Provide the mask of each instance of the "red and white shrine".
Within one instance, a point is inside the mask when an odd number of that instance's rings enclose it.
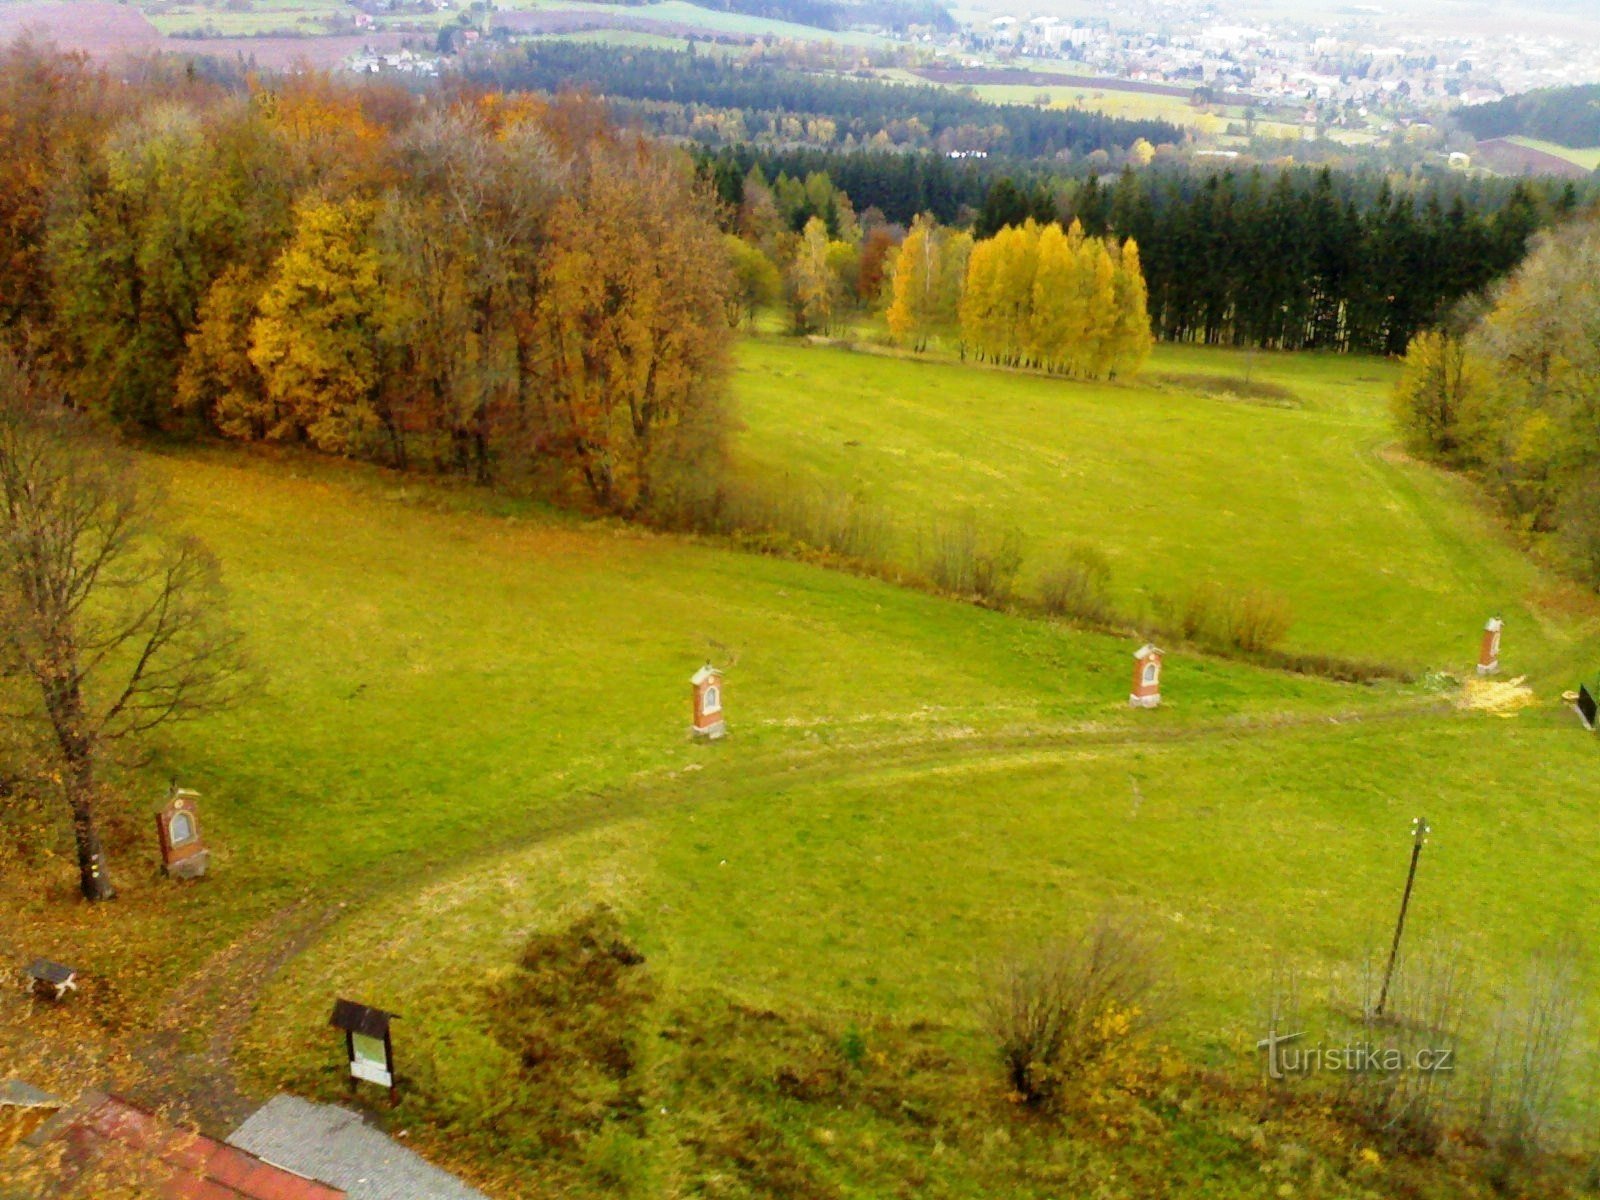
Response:
[[[195,804],[199,797],[196,792],[174,786],[165,805],[156,815],[156,820],[162,855],[164,873],[175,878],[194,878],[205,874],[209,861],[209,851],[201,839]]]
[[[723,675],[708,663],[691,677],[693,704],[693,722],[691,733],[696,738],[712,740],[726,736],[726,727],[723,715]]]
[[[1504,624],[1499,617],[1493,617],[1486,623],[1480,645],[1480,653],[1476,672],[1481,676],[1493,674],[1498,671],[1502,628]]]
[[[1129,700],[1131,707],[1154,708],[1160,704],[1160,675],[1164,652],[1152,644],[1146,644],[1134,653],[1135,667]]]

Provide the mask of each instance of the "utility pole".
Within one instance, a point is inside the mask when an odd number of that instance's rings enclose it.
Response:
[[[1379,998],[1374,1012],[1375,1016],[1382,1016],[1384,1011],[1416,875],[1421,850],[1431,829],[1424,817],[1414,818],[1412,827],[1413,845],[1408,874],[1389,957]]]

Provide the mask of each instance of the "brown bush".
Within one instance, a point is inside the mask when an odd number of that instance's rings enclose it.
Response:
[[[985,1016],[1014,1094],[1031,1107],[1049,1109],[1056,1107],[1064,1088],[1134,1040],[1154,1023],[1158,976],[1155,948],[1145,930],[1127,918],[1105,912],[1078,939],[1049,945],[1028,956],[1013,956],[1000,962],[987,996]]]
[[[1110,593],[1112,572],[1109,560],[1097,547],[1081,543],[1068,548],[1062,558],[1045,572],[1039,584],[1040,602],[1050,614],[1100,623],[1111,620],[1114,615]]]

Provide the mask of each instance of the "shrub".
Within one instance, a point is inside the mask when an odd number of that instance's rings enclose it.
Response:
[[[1030,957],[1013,956],[1000,964],[989,992],[985,1016],[1014,1094],[1033,1108],[1054,1109],[1066,1085],[1081,1078],[1152,1025],[1157,978],[1153,946],[1143,930],[1126,918],[1104,913],[1078,939],[1046,947]]]
[[[1384,955],[1369,954],[1361,972],[1360,1019],[1356,1040],[1379,1056],[1380,1069],[1342,1070],[1337,1076],[1339,1100],[1350,1116],[1392,1154],[1429,1155],[1439,1150],[1452,1114],[1452,1086],[1456,1079],[1454,1060],[1459,1053],[1462,1027],[1469,1014],[1469,975],[1459,946],[1430,947],[1399,962],[1388,991],[1385,1014],[1375,1012],[1382,986]],[[1440,1053],[1449,1054],[1442,1069],[1424,1069],[1423,1063],[1438,1063]]]
[[[1292,622],[1292,613],[1288,601],[1279,594],[1257,587],[1253,587],[1234,597],[1228,611],[1227,643],[1247,652],[1259,652],[1271,649],[1283,640]]]
[[[1289,602],[1279,594],[1258,586],[1232,591],[1212,581],[1203,581],[1176,595],[1158,599],[1156,608],[1168,631],[1186,640],[1219,649],[1237,649],[1251,654],[1269,651],[1282,641],[1293,621]]]
[[[1096,622],[1109,621],[1113,615],[1110,593],[1111,567],[1109,560],[1098,548],[1085,544],[1077,544],[1069,548],[1062,559],[1046,571],[1039,584],[1040,599],[1045,609],[1052,614]]]
[[[807,550],[820,551],[865,563],[884,564],[890,557],[895,539],[894,528],[886,513],[861,497],[797,485],[789,480],[776,488],[733,483],[692,497],[685,496],[676,508],[658,510],[663,522],[729,536],[758,551],[786,554]]]
[[[1584,999],[1577,966],[1578,949],[1572,944],[1562,942],[1534,959],[1521,986],[1503,994],[1494,1023],[1492,1045],[1479,1103],[1478,1121],[1481,1133],[1500,1156],[1515,1163],[1539,1147],[1565,1094],[1570,1090],[1577,1061],[1578,1023]]]
[[[598,1135],[609,1121],[633,1121],[642,1110],[637,1069],[640,1020],[655,993],[641,953],[625,938],[617,915],[602,905],[559,932],[534,934],[525,944],[515,971],[489,989],[487,1014],[494,1037],[517,1058],[519,1086],[538,1098],[538,1108],[528,1114],[536,1135],[550,1148],[575,1146],[587,1135]]]
[[[968,516],[957,520],[934,522],[923,537],[922,570],[939,589],[965,596],[974,596],[992,602],[1002,602],[1010,596],[1023,556],[1023,541],[1015,529],[1009,527],[997,533],[983,528],[974,517]]]
[[[1209,641],[1211,633],[1221,624],[1220,617],[1225,601],[1225,595],[1219,585],[1205,580],[1179,593],[1158,597],[1155,602],[1158,615],[1169,633],[1188,641],[1198,642]]]

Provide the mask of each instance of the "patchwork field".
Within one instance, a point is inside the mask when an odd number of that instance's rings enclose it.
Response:
[[[226,1121],[242,1095],[283,1087],[336,1099],[344,1093],[326,1010],[343,994],[399,1012],[403,1104],[382,1119],[500,1195],[951,1196],[1389,1195],[1386,1165],[1280,1156],[1177,1081],[1080,1138],[1016,1117],[977,1012],[993,962],[1118,904],[1159,930],[1173,995],[1162,1040],[1183,1058],[1250,1075],[1270,976],[1292,967],[1328,1013],[1348,1010],[1360,963],[1385,944],[1416,814],[1434,822],[1407,937],[1459,947],[1489,985],[1513,979],[1554,930],[1595,937],[1600,853],[1583,837],[1595,747],[1557,697],[1597,647],[1593,607],[1517,552],[1464,485],[1394,454],[1384,416],[1391,368],[1378,362],[1163,349],[1138,386],[1100,386],[767,340],[746,340],[738,351],[736,467],[747,482],[859,493],[908,531],[940,514],[1013,524],[1028,538],[1024,585],[1069,541],[1103,547],[1126,605],[1197,578],[1271,585],[1293,603],[1295,647],[1404,664],[1420,681],[1357,687],[1184,652],[1168,660],[1162,709],[1133,712],[1125,702],[1135,642],[723,545],[574,518],[476,491],[298,456],[192,449],[145,457],[186,523],[219,553],[257,674],[248,704],[165,737],[155,761],[121,781],[153,807],[169,777],[199,790],[215,863],[207,881],[183,889],[157,881],[141,809],[115,852],[122,899],[83,918],[63,858],[0,871],[0,955],[51,954],[85,969],[84,1004],[59,1020],[74,1041],[62,1071],[155,1072],[126,1086],[177,1088],[204,1120]],[[646,981],[593,1003],[627,1034],[624,1067],[579,1052],[592,1030],[538,1031],[550,1012],[589,1011],[581,994],[544,1008],[529,938],[559,933],[604,904]],[[1505,672],[1534,685],[1502,713],[1464,708],[1458,683],[1489,611],[1506,615]],[[730,738],[710,746],[688,740],[688,675],[707,658],[726,668]],[[0,1039],[37,1034],[38,1020],[9,991],[0,998]],[[1232,396],[1244,376],[1276,386],[1271,406]],[[1410,1194],[1459,1196],[1443,1178]],[[551,1133],[552,1111],[587,1133]]]
[[[1600,170],[1600,148],[1571,148],[1556,143],[1529,137],[1511,136],[1506,141],[1530,150],[1560,158],[1587,171]]]

